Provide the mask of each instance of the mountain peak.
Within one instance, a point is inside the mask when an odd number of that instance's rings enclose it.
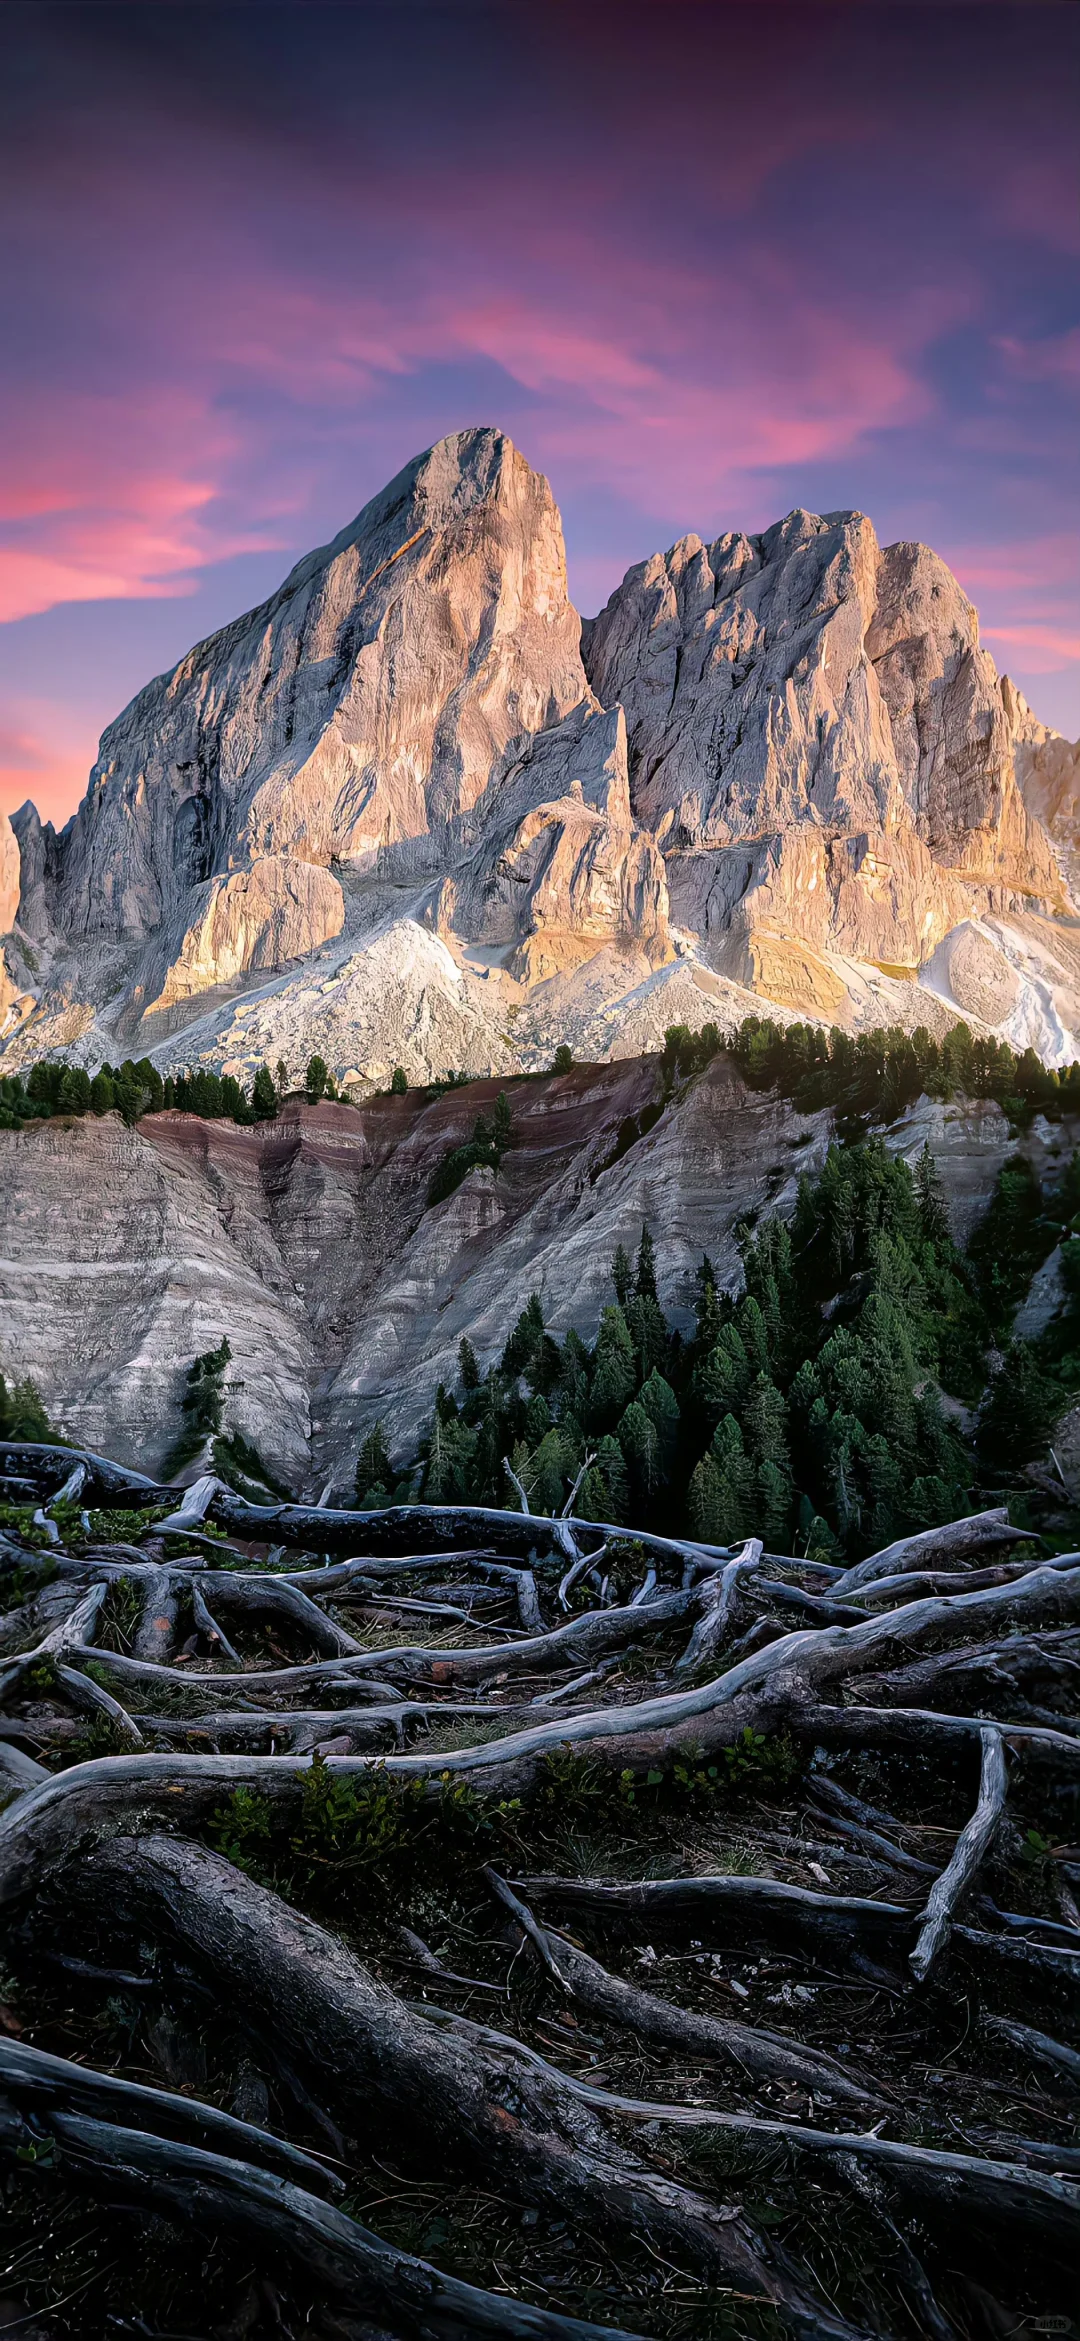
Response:
[[[106,731],[84,803],[59,839],[23,813],[6,848],[9,901],[15,844],[20,857],[19,930],[36,955],[19,966],[22,1051],[54,1001],[63,1043],[82,1014],[103,1055],[158,1048],[199,1019],[209,1054],[237,1047],[228,992],[270,985],[291,1036],[313,955],[361,959],[401,921],[441,937],[431,968],[481,967],[501,1066],[513,1017],[546,985],[545,1018],[648,991],[659,1015],[666,968],[688,961],[679,1001],[758,994],[784,1011],[860,1023],[963,1013],[1060,1058],[1080,1021],[1080,980],[1053,920],[1071,909],[1078,791],[1073,766],[980,648],[975,611],[939,556],[917,543],[883,547],[863,512],[793,510],[759,535],[686,536],[631,569],[600,615],[583,628],[568,596],[561,524],[550,486],[498,428],[484,424],[449,434],[408,462],[332,541],[304,558],[269,600],[211,637],[143,691]],[[388,1001],[345,1051],[352,1070],[383,1061]],[[449,1028],[441,1008],[418,1011],[419,1057]]]

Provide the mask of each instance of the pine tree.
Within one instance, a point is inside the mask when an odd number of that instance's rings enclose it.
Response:
[[[629,1485],[623,1453],[618,1440],[611,1434],[606,1434],[599,1441],[595,1454],[595,1467],[601,1474],[609,1492],[609,1508],[603,1516],[617,1524],[627,1519],[629,1512]]]
[[[625,1311],[631,1298],[633,1290],[633,1271],[630,1259],[622,1243],[617,1246],[612,1262],[611,1274],[618,1305]]]
[[[699,1540],[705,1543],[720,1543],[725,1540],[726,1530],[721,1518],[721,1497],[718,1475],[711,1456],[707,1454],[697,1464],[691,1476],[688,1493],[688,1509],[694,1533]]]
[[[642,1298],[657,1302],[658,1298],[655,1267],[655,1256],[653,1244],[647,1225],[643,1224],[637,1257],[635,1287],[637,1294]]]
[[[530,1456],[528,1482],[532,1509],[549,1515],[556,1515],[565,1499],[574,1457],[557,1425],[546,1430]]]
[[[674,1392],[665,1378],[654,1369],[642,1387],[638,1401],[649,1415],[657,1431],[660,1473],[665,1480],[669,1477],[677,1446],[680,1423],[680,1409]]]
[[[595,1353],[588,1402],[588,1413],[591,1426],[601,1430],[610,1428],[622,1411],[636,1386],[637,1374],[633,1345],[622,1310],[616,1306],[603,1310]]]
[[[527,1369],[543,1341],[545,1331],[542,1302],[538,1293],[533,1292],[519,1317],[505,1346],[501,1362],[501,1371],[516,1377]]]
[[[556,1049],[553,1061],[552,1070],[554,1074],[560,1075],[568,1073],[573,1070],[573,1060],[572,1051],[568,1044],[560,1044]]]
[[[256,1120],[272,1119],[276,1116],[278,1105],[277,1095],[269,1069],[264,1063],[257,1071],[254,1080],[251,1099],[252,1112]]]
[[[145,1056],[131,1068],[141,1094],[140,1111],[154,1113],[162,1109],[164,1092],[162,1079],[157,1067]]]
[[[379,1419],[366,1437],[359,1450],[355,1478],[355,1500],[358,1507],[363,1507],[376,1490],[387,1492],[392,1484],[393,1472],[386,1442],[383,1424]]]
[[[659,1435],[654,1420],[639,1401],[633,1400],[624,1411],[617,1426],[617,1436],[626,1464],[632,1490],[640,1505],[647,1510],[652,1496],[661,1483],[663,1476]]]
[[[739,1425],[730,1414],[723,1418],[714,1434],[709,1453],[715,1473],[718,1517],[722,1524],[717,1536],[708,1541],[731,1542],[742,1539],[755,1532],[754,1519],[756,1508],[756,1474],[745,1453]]]
[[[725,1321],[717,1293],[714,1270],[708,1257],[703,1255],[698,1277],[698,1289],[695,1312],[696,1324],[693,1353],[699,1361],[709,1355],[715,1346]]]
[[[288,1069],[284,1059],[279,1057],[275,1070],[275,1080],[279,1101],[283,1100],[289,1091],[289,1078]]]
[[[991,1385],[978,1422],[978,1449],[987,1469],[994,1474],[1020,1467],[1043,1449],[1063,1402],[1061,1388],[1042,1370],[1031,1343],[1017,1339],[1010,1344],[1000,1369]]]
[[[93,1078],[91,1085],[91,1106],[95,1114],[103,1114],[115,1108],[115,1088],[111,1075],[106,1068],[102,1068]]]
[[[949,1246],[950,1234],[942,1184],[935,1160],[927,1140],[917,1160],[914,1175],[915,1189],[923,1235],[927,1241],[936,1245]]]
[[[741,1339],[751,1373],[769,1373],[770,1365],[767,1330],[762,1310],[753,1295],[747,1294],[736,1310],[735,1323]]]
[[[390,1088],[390,1094],[394,1096],[406,1095],[408,1088],[408,1082],[405,1070],[399,1065],[394,1068],[391,1079]]]
[[[67,1067],[64,1072],[60,1088],[58,1103],[61,1111],[82,1115],[90,1109],[92,1098],[92,1085],[90,1077],[82,1067]]]
[[[728,1411],[738,1414],[749,1387],[750,1369],[740,1334],[733,1323],[722,1327],[715,1347],[696,1370],[694,1381],[695,1394],[706,1413],[716,1420]]]
[[[768,1551],[783,1553],[789,1549],[791,1520],[794,1506],[794,1494],[790,1476],[769,1460],[759,1464],[757,1475],[758,1507],[758,1526],[756,1530]]]
[[[325,1061],[318,1054],[313,1054],[309,1060],[305,1076],[305,1087],[308,1101],[314,1104],[323,1096],[326,1086],[328,1071]]]
[[[38,1389],[30,1378],[25,1378],[9,1386],[0,1372],[0,1439],[7,1441],[24,1441],[45,1444],[60,1443],[60,1435],[50,1422]]]
[[[481,1384],[481,1375],[479,1365],[474,1348],[467,1336],[463,1336],[459,1344],[458,1356],[460,1377],[464,1389],[467,1393],[478,1389]]]
[[[747,1451],[760,1463],[769,1463],[786,1476],[790,1476],[790,1454],[788,1442],[787,1409],[781,1393],[767,1375],[759,1373],[751,1385],[743,1411],[742,1424]]]
[[[624,1313],[637,1358],[639,1376],[646,1377],[655,1368],[663,1369],[667,1365],[670,1341],[666,1320],[658,1302],[649,1296],[633,1293]]]
[[[504,1092],[500,1091],[496,1099],[492,1121],[492,1142],[494,1150],[500,1157],[512,1143],[512,1121],[510,1103]]]

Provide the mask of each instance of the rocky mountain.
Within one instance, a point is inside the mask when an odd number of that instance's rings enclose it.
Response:
[[[1062,1062],[1080,1046],[1078,751],[1045,729],[979,644],[976,613],[941,560],[922,545],[880,546],[864,515],[794,513],[759,537],[689,538],[631,570],[600,616],[582,625],[568,598],[561,527],[550,489],[503,435],[484,428],[454,435],[414,461],[328,546],[304,559],[274,595],[147,686],[107,731],[82,805],[59,837],[27,806],[0,830],[0,922],[8,929],[0,1006],[8,1065],[60,1050],[85,1063],[149,1053],[164,1069],[201,1061],[244,1075],[263,1058],[298,1071],[314,1047],[360,1096],[400,1062],[416,1080],[459,1066],[479,1075],[539,1067],[559,1040],[596,1059],[641,1052],[673,1021],[729,1025],[757,1001],[847,1024],[972,1022]]]
[[[456,1382],[458,1341],[467,1331],[484,1367],[498,1358],[510,1326],[534,1289],[560,1338],[572,1325],[590,1342],[611,1295],[610,1263],[617,1244],[635,1247],[643,1221],[653,1228],[662,1303],[687,1332],[702,1251],[732,1288],[742,1280],[737,1228],[765,1211],[793,1209],[799,1173],[820,1167],[832,1133],[831,1115],[798,1116],[780,1095],[749,1090],[723,1055],[664,1107],[660,1060],[636,1057],[511,1084],[514,1141],[497,1171],[475,1167],[447,1200],[427,1206],[432,1173],[497,1095],[494,1081],[439,1096],[373,1097],[362,1106],[289,1104],[274,1121],[244,1128],[163,1112],[127,1128],[117,1115],[36,1124],[0,1135],[0,1367],[12,1378],[31,1373],[65,1435],[141,1467],[159,1466],[178,1434],[187,1367],[227,1331],[233,1354],[227,1417],[297,1489],[349,1483],[360,1438],[383,1417],[397,1454],[408,1454],[440,1380]],[[958,1240],[965,1241],[1015,1143],[995,1103],[943,1107],[924,1100],[899,1120],[886,1141],[912,1162],[930,1139]],[[1036,1121],[1022,1145],[1042,1172],[1080,1130]],[[1042,1305],[1044,1319],[1061,1296],[1049,1287]],[[1071,1472],[1069,1439],[1056,1447]]]

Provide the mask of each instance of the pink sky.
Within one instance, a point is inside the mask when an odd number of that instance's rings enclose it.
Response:
[[[415,450],[468,422],[499,422],[550,476],[564,513],[574,598],[593,610],[629,564],[686,530],[765,526],[794,504],[867,509],[885,541],[915,535],[935,544],[981,609],[986,642],[1050,722],[1080,731],[1080,611],[1075,526],[1078,353],[1074,12],[1025,6],[974,10],[637,6],[588,11],[469,7],[274,11],[272,38],[254,10],[16,11],[3,28],[18,102],[0,151],[13,348],[0,419],[0,801],[66,817],[82,791],[101,727],[149,676],[271,587],[300,552],[332,535]]]

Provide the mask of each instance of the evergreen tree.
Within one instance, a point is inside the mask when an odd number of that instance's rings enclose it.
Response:
[[[278,1099],[273,1080],[268,1067],[264,1063],[256,1073],[252,1090],[251,1105],[255,1120],[275,1118],[278,1108]]]
[[[355,1500],[358,1507],[367,1506],[376,1495],[385,1504],[394,1478],[382,1423],[379,1419],[368,1434],[359,1450],[355,1478]]]
[[[497,1096],[493,1113],[492,1130],[492,1142],[495,1152],[500,1156],[511,1145],[512,1131],[512,1121],[509,1101],[504,1092],[500,1091]]]
[[[560,1044],[556,1049],[553,1061],[552,1070],[555,1075],[562,1075],[568,1073],[573,1069],[573,1060],[572,1051],[568,1044]]]
[[[655,1421],[638,1400],[633,1400],[624,1410],[617,1427],[617,1436],[625,1461],[632,1491],[641,1510],[648,1513],[653,1495],[661,1483],[663,1476],[659,1435]]]
[[[589,1423],[598,1430],[611,1429],[636,1387],[637,1373],[633,1345],[622,1310],[616,1306],[603,1310],[597,1341],[588,1404]]]
[[[630,1301],[633,1290],[633,1271],[630,1259],[622,1243],[617,1246],[612,1262],[611,1274],[618,1305],[625,1311]]]
[[[696,1465],[690,1479],[688,1494],[688,1510],[695,1537],[701,1542],[715,1544],[725,1541],[727,1530],[721,1518],[721,1495],[718,1472],[710,1454],[706,1454]]]
[[[521,1313],[505,1346],[501,1363],[502,1372],[516,1377],[527,1369],[539,1350],[544,1336],[543,1306],[539,1294],[534,1291]]]
[[[601,1516],[617,1524],[626,1520],[629,1515],[629,1483],[622,1449],[617,1439],[611,1434],[606,1434],[600,1439],[596,1449],[594,1469],[601,1474],[608,1493],[608,1509]]]
[[[658,1299],[655,1266],[655,1257],[653,1244],[647,1225],[643,1224],[637,1257],[635,1287],[638,1296],[656,1303]]]
[[[279,1057],[275,1070],[275,1082],[279,1103],[283,1101],[289,1090],[289,1077],[287,1065],[283,1059]]]
[[[715,1275],[711,1261],[704,1254],[698,1274],[698,1288],[695,1311],[696,1327],[693,1345],[693,1355],[698,1362],[708,1356],[716,1345],[725,1320],[716,1288]]]
[[[553,1516],[559,1512],[567,1494],[574,1457],[559,1427],[552,1425],[546,1430],[529,1458],[527,1483],[532,1509]]]
[[[743,1415],[743,1426],[747,1450],[759,1464],[768,1463],[786,1478],[790,1476],[790,1456],[788,1442],[787,1409],[782,1395],[766,1374],[758,1373],[750,1387]]]
[[[927,1242],[937,1246],[950,1246],[951,1240],[942,1184],[935,1160],[927,1140],[916,1162],[914,1177],[922,1232]]]
[[[714,1434],[709,1453],[715,1476],[717,1534],[707,1541],[725,1543],[742,1540],[754,1532],[754,1515],[756,1508],[756,1474],[745,1453],[740,1426],[730,1414],[722,1419]]]
[[[399,1065],[394,1068],[391,1079],[390,1088],[391,1095],[397,1096],[406,1095],[408,1088],[408,1082],[405,1070]]]
[[[140,1092],[140,1112],[156,1113],[162,1109],[164,1098],[163,1082],[159,1071],[148,1058],[144,1057],[130,1069]]]
[[[28,1377],[9,1385],[0,1372],[0,1439],[7,1441],[23,1441],[38,1444],[64,1444],[59,1433],[50,1422],[39,1392],[34,1382]]]
[[[69,1066],[64,1071],[60,1087],[58,1104],[61,1111],[83,1115],[89,1110],[92,1102],[92,1083],[89,1075],[84,1069]]]
[[[761,1537],[767,1551],[786,1553],[791,1543],[790,1528],[794,1504],[794,1493],[790,1476],[769,1460],[758,1465],[757,1478],[758,1508],[758,1526],[755,1532]]]
[[[305,1087],[308,1101],[314,1104],[322,1098],[326,1087],[327,1077],[327,1065],[321,1056],[314,1054],[309,1059],[305,1077]]]
[[[665,1378],[654,1369],[641,1388],[639,1402],[653,1422],[657,1434],[660,1475],[666,1480],[670,1476],[678,1441],[680,1422],[680,1409],[674,1392]]]
[[[978,1449],[985,1466],[993,1475],[1021,1466],[1044,1449],[1062,1402],[1060,1386],[1043,1371],[1031,1343],[1017,1338],[1011,1342],[978,1418]]]
[[[469,1392],[477,1390],[481,1384],[480,1369],[474,1348],[467,1336],[463,1336],[459,1344],[459,1371],[464,1391]]]
[[[115,1106],[127,1126],[133,1127],[138,1118],[141,1106],[140,1094],[136,1083],[122,1068],[114,1083],[114,1096]]]
[[[770,1363],[767,1328],[761,1307],[752,1294],[747,1294],[740,1303],[735,1313],[735,1323],[747,1360],[750,1374],[769,1373]]]
[[[667,1365],[670,1342],[667,1325],[659,1303],[647,1295],[633,1293],[624,1313],[636,1354],[639,1376],[645,1377],[656,1368],[662,1369]]]

